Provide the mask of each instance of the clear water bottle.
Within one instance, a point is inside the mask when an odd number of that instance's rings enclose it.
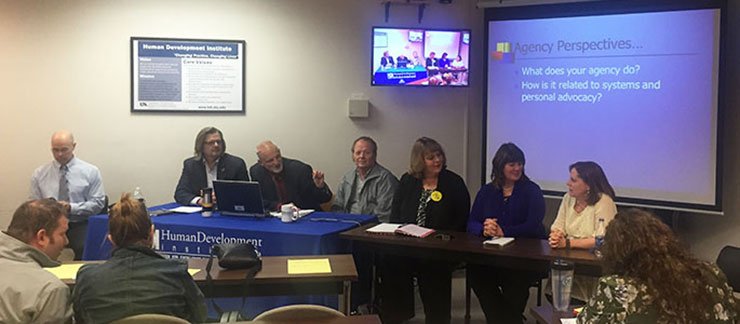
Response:
[[[601,258],[603,256],[601,250],[602,245],[603,245],[605,233],[605,221],[603,218],[599,218],[596,226],[595,237],[595,241],[594,254],[597,258]]]
[[[561,259],[555,259],[551,265],[551,282],[553,301],[553,305],[556,311],[563,312],[567,311],[570,305],[570,300],[573,276],[574,274],[574,263]]]
[[[142,191],[140,187],[136,187],[133,192],[132,197],[132,198],[137,200],[142,203],[145,203],[145,199],[143,195]]]

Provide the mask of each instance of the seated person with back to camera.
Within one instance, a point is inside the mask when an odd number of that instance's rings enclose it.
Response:
[[[602,250],[605,275],[599,279],[597,290],[577,318],[577,323],[685,323],[689,324],[710,323],[735,323],[738,319],[736,300],[724,274],[716,265],[696,259],[690,254],[667,225],[649,212],[637,209],[630,209],[618,213],[607,228]]]
[[[185,260],[163,258],[152,249],[154,230],[145,205],[126,193],[110,210],[108,239],[114,246],[111,258],[102,264],[87,264],[78,271],[73,296],[76,323],[105,323],[140,314],[161,314],[179,317],[192,322],[203,322],[206,317],[206,308],[203,295],[188,272],[188,266]]]
[[[68,219],[69,205],[60,203],[52,199],[40,199],[26,202],[16,209],[6,231],[0,233],[0,268],[2,272],[0,279],[0,323],[64,323],[70,321],[72,314],[69,288],[57,277],[43,268],[60,266],[57,260],[67,242],[66,233],[68,229]]]

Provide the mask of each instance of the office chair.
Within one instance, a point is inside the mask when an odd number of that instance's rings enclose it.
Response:
[[[716,263],[719,268],[723,271],[727,278],[729,284],[735,292],[740,292],[740,247],[728,246],[723,248],[719,254]]]
[[[109,199],[108,195],[105,195],[104,200],[104,205],[102,209],[99,213],[100,214],[108,214],[108,212],[112,206],[113,205],[109,205]]]
[[[295,305],[288,305],[268,310],[256,316],[253,320],[256,321],[260,320],[267,321],[281,321],[279,320],[287,321],[297,319],[326,319],[340,317],[344,317],[344,314],[334,309],[325,306],[306,304],[297,304]]]
[[[111,324],[172,324],[188,324],[188,321],[174,316],[159,314],[140,314],[127,317],[111,322]]]
[[[337,196],[333,194],[330,200],[321,204],[320,205],[320,211],[330,212],[332,209],[332,207],[336,197]]]

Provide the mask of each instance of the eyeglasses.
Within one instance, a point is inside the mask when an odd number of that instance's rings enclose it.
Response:
[[[217,145],[222,145],[223,143],[223,141],[221,140],[213,140],[211,141],[206,141],[204,144],[211,146]]]
[[[68,152],[72,149],[69,147],[62,147],[60,148],[52,148],[52,152],[55,153],[61,153],[63,154]]]

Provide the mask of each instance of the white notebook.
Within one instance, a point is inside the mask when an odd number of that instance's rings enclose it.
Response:
[[[485,245],[489,245],[504,246],[509,244],[515,240],[515,238],[511,237],[495,237],[490,239],[483,242]]]
[[[386,234],[393,234],[397,228],[398,228],[403,224],[385,223],[381,223],[377,225],[370,228],[365,231],[371,233]]]

